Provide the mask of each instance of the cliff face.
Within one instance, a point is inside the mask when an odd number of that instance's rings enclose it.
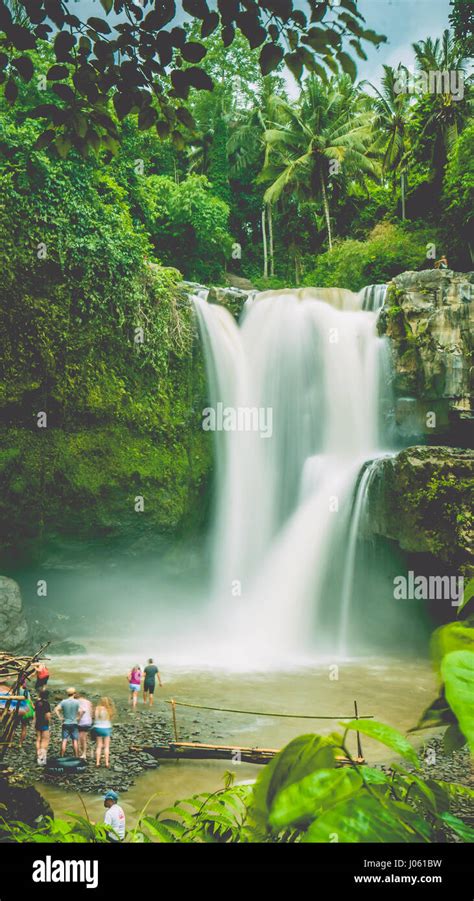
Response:
[[[4,576],[0,576],[0,648],[9,651],[14,651],[23,646],[28,636],[28,626],[24,615],[21,594],[18,584],[13,580]]]
[[[400,438],[427,436],[428,441],[437,436],[449,436],[450,432],[466,434],[466,424],[473,416],[472,383],[472,352],[474,316],[474,273],[455,273],[449,270],[432,270],[417,272],[404,272],[389,283],[385,303],[379,318],[379,333],[390,338],[394,371],[395,421]]]
[[[381,462],[370,485],[369,498],[369,519],[373,533],[395,540],[404,551],[416,553],[429,553],[447,567],[467,576],[474,576],[474,544],[473,537],[474,515],[474,452],[466,449],[415,446]]]

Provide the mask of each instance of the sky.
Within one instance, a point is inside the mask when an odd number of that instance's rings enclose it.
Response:
[[[377,50],[372,45],[364,43],[364,48],[368,58],[367,62],[358,61],[358,78],[370,80],[379,87],[383,64],[394,66],[401,62],[408,66],[412,65],[414,57],[411,44],[421,39],[440,37],[444,29],[450,26],[448,18],[450,7],[449,0],[358,0],[359,10],[366,20],[366,27],[387,36],[388,41]],[[95,15],[100,16],[104,14],[99,0],[70,0],[71,11],[81,16]],[[290,93],[296,92],[296,86],[289,75],[289,87]],[[304,10],[309,8],[304,0],[300,0],[298,6]]]

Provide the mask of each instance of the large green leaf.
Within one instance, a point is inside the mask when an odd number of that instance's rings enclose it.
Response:
[[[410,761],[415,766],[419,766],[419,761],[417,753],[406,737],[392,727],[374,720],[363,720],[357,719],[346,723],[342,723],[347,729],[358,731],[374,739],[391,748],[399,754]]]
[[[469,650],[474,653],[474,628],[463,622],[452,622],[435,630],[431,637],[430,646],[432,656],[434,664],[437,670],[440,671],[442,661],[445,655],[453,651]]]
[[[449,826],[463,841],[472,843],[474,840],[474,829],[466,824],[458,817],[450,813],[446,812],[441,815],[441,818],[445,824]]]
[[[471,578],[468,583],[464,587],[463,595],[463,599],[460,605],[457,610],[458,616],[462,610],[466,607],[469,602],[474,596],[474,578]]]
[[[318,735],[310,734],[297,737],[293,740],[273,758],[260,775],[254,787],[250,813],[251,817],[258,822],[267,821],[274,799],[278,793],[292,784],[297,782],[319,769],[332,769],[336,764],[337,743],[334,737],[326,737]]]
[[[329,809],[316,819],[302,837],[304,842],[325,843],[329,842],[350,843],[369,842],[374,843],[395,842],[408,843],[429,841],[431,833],[430,827],[407,806],[385,801],[379,801],[370,794],[361,792],[356,796]]]
[[[446,698],[458,721],[461,730],[467,739],[471,752],[474,753],[474,652],[467,650],[457,650],[447,654],[442,660],[441,673],[445,688]]]
[[[293,825],[302,825],[303,821],[313,820],[317,813],[357,793],[363,784],[363,780],[356,770],[342,767],[338,769],[318,770],[278,792],[272,805],[269,817],[269,823],[273,828],[278,830]]]

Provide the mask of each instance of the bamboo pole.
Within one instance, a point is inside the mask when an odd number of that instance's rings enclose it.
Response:
[[[174,733],[175,737],[175,741],[178,742],[179,740],[177,725],[176,712],[176,703],[174,699],[172,699],[171,702],[173,721]]]
[[[358,757],[359,759],[363,759],[363,755],[361,743],[360,735],[359,731],[356,732],[357,744],[357,749]],[[355,717],[357,720],[359,719],[357,702],[355,699],[354,702]]]

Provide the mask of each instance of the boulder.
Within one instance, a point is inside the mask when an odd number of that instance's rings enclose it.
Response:
[[[25,642],[28,636],[28,625],[24,614],[20,589],[15,581],[5,576],[0,576],[0,648],[9,651],[14,651],[20,648]]]
[[[233,316],[238,319],[241,313],[245,303],[250,296],[256,292],[235,287],[218,287],[214,286],[209,289],[208,302],[218,304],[226,307]]]
[[[415,553],[429,553],[447,567],[467,577],[474,575],[474,544],[473,537],[474,515],[474,451],[459,448],[414,446],[403,450],[392,458],[383,459],[375,472],[369,487],[367,520],[373,533],[396,541],[403,551]]]
[[[390,337],[394,372],[395,419],[399,432],[404,437],[415,434],[433,436],[447,435],[454,422],[473,420],[472,381],[472,339],[474,320],[474,273],[456,273],[450,270],[428,270],[417,272],[404,272],[389,283],[384,305],[378,320],[379,334]]]

